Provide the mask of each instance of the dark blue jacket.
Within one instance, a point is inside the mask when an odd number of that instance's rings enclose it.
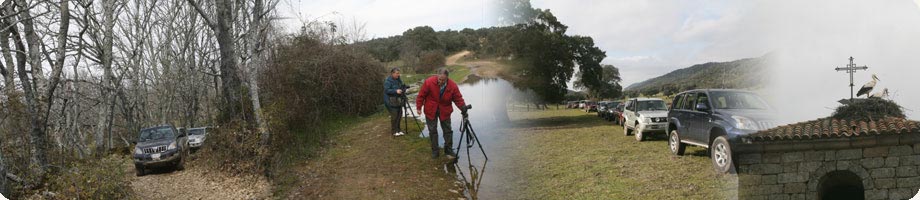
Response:
[[[402,88],[403,84],[400,78],[394,79],[393,80],[392,76],[387,76],[384,87],[384,105],[393,108],[398,108],[404,106],[402,105],[389,105],[389,102],[388,97],[392,96],[395,97],[397,96],[396,90]],[[403,91],[404,93],[407,91]]]

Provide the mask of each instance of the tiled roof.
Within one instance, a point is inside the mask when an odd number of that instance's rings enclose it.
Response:
[[[811,140],[837,138],[841,138],[895,134],[920,134],[920,122],[908,120],[901,118],[887,118],[875,121],[851,121],[826,118],[786,125],[742,136],[743,139],[755,142],[760,141],[802,140]]]

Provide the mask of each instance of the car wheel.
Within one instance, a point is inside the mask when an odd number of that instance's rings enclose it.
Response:
[[[145,174],[145,169],[142,167],[136,167],[136,176],[144,176]]]
[[[735,168],[733,163],[731,147],[727,140],[724,136],[719,136],[712,142],[712,146],[710,148],[710,152],[714,168],[720,173],[734,173]]]
[[[623,130],[625,136],[627,136],[631,135],[631,131],[630,133],[631,130],[624,124],[623,126],[624,130],[624,132]]]
[[[669,146],[672,153],[672,154],[680,156],[683,155],[686,147],[686,145],[680,142],[680,139],[677,130],[672,130],[669,137]]]
[[[636,141],[640,142],[644,141],[645,137],[643,133],[643,130],[639,129],[636,129],[633,134],[635,135]]]

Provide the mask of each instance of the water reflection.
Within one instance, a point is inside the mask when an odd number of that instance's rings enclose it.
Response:
[[[460,159],[455,163],[445,163],[445,171],[457,175],[457,179],[465,186],[464,194],[470,199],[505,199],[506,192],[512,190],[510,181],[513,175],[506,154],[512,148],[505,142],[508,140],[506,132],[510,125],[506,106],[511,94],[518,93],[509,82],[499,79],[478,79],[474,81],[468,81],[458,85],[466,103],[474,105],[469,112],[470,123],[475,131],[481,145],[482,149],[476,144],[471,148],[466,148],[469,141],[464,141],[458,152]],[[460,127],[462,123],[462,116],[456,108],[451,117],[451,125],[454,132],[453,137],[454,145],[460,145],[461,136]],[[486,176],[486,163],[492,164],[490,176]],[[430,136],[426,126],[424,130],[420,133],[422,137]],[[443,146],[443,139],[440,134],[435,134],[439,139],[439,144]],[[424,116],[419,116],[419,119],[424,120]],[[485,155],[488,155],[488,162]]]

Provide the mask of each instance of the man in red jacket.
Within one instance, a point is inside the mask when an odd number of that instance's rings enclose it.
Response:
[[[459,108],[463,108],[465,103],[456,83],[448,78],[449,72],[446,68],[439,70],[437,75],[427,78],[424,82],[418,94],[416,105],[418,113],[422,113],[422,107],[424,107],[424,113],[426,117],[426,123],[428,128],[432,151],[432,158],[437,158],[439,154],[437,131],[438,122],[440,121],[441,129],[443,130],[444,146],[444,151],[446,156],[451,159],[456,156],[451,150],[453,138],[452,137],[452,130],[450,122],[450,116],[453,111],[452,102]],[[468,114],[464,110],[461,110],[464,117]]]

